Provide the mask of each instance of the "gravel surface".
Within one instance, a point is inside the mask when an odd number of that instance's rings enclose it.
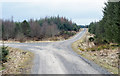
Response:
[[[34,65],[34,66],[31,73],[34,74],[109,74],[109,72],[107,72],[107,71],[96,64],[82,57],[76,53],[72,50],[71,46],[73,42],[79,39],[85,34],[86,30],[85,28],[84,30],[79,33],[72,38],[67,40],[54,42],[48,42],[32,43],[10,43],[4,44],[11,47],[13,47],[18,48],[31,51],[32,52],[35,54]]]

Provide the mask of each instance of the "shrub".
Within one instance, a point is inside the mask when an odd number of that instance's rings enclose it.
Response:
[[[0,55],[1,53],[0,58],[0,62],[3,63],[7,62],[7,55],[9,54],[9,50],[7,49],[8,48],[3,46],[0,51]]]

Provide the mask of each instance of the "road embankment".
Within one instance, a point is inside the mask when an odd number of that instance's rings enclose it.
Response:
[[[94,62],[102,67],[107,69],[107,70],[113,74],[118,74],[118,57],[117,53],[119,52],[118,49],[118,47],[114,47],[110,45],[106,45],[96,46],[93,42],[89,42],[89,37],[94,36],[92,35],[87,32],[86,33],[80,40],[75,41],[72,45],[73,50],[78,54],[87,59]]]
[[[3,63],[2,67],[4,67],[3,71],[1,72],[4,74],[28,74],[32,71],[31,70],[33,63],[34,54],[28,51],[23,50],[15,48],[8,47],[7,49],[9,50],[9,53],[7,57],[7,62]]]

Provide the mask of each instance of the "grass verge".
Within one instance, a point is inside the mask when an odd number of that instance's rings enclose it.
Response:
[[[5,74],[29,74],[31,71],[33,62],[32,64],[34,56],[34,54],[28,51],[23,50],[15,48],[8,47],[7,49],[9,50],[9,55],[7,57],[7,62],[3,63],[3,67],[5,68],[2,73]]]
[[[107,70],[113,74],[118,74],[118,57],[117,52],[118,54],[118,49],[119,48],[115,47],[116,48],[112,47],[108,49],[108,44],[106,48],[106,45],[98,46],[99,47],[93,46],[96,48],[87,48],[83,46],[88,45],[88,43],[86,39],[86,37],[88,34],[87,33],[79,40],[75,41],[72,45],[73,50],[78,54],[85,58],[94,62],[102,67],[106,68]],[[82,48],[83,47],[85,48]]]

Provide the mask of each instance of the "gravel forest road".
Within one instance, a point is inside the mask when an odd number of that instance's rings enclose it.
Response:
[[[76,53],[72,50],[71,46],[73,42],[79,39],[84,35],[87,30],[85,29],[84,29],[79,33],[78,33],[73,37],[67,40],[61,41],[51,42],[47,42],[31,43],[7,43],[4,45],[8,46],[18,48],[25,50],[28,50],[34,53],[35,55],[33,68],[31,72],[33,74],[109,74],[109,72],[108,72],[104,69],[91,61],[88,60],[82,57]]]

